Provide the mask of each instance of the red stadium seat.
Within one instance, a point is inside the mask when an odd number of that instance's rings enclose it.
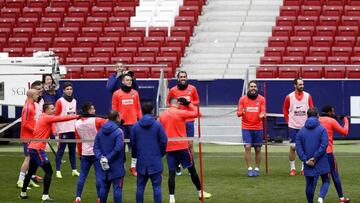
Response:
[[[353,51],[352,48],[353,47],[332,47],[331,52],[331,56],[340,56],[349,57],[351,56]]]
[[[284,57],[282,58],[283,64],[303,64],[304,62],[304,58],[299,56],[293,56],[295,57],[289,56]]]
[[[326,57],[329,56],[330,51],[330,47],[310,47],[309,50],[309,56],[322,56]]]
[[[52,48],[48,49],[51,50],[56,54],[54,55],[61,57],[59,58],[64,58],[68,57],[69,49],[70,48],[64,47],[57,47],[56,48]]]
[[[342,6],[346,4],[347,0],[328,0],[326,1],[327,5],[340,6]]]
[[[25,0],[7,0],[9,1],[5,1],[5,6],[8,8],[18,8],[22,9],[23,8],[25,4]]]
[[[159,48],[157,47],[139,47],[138,55],[141,57],[151,57],[156,58],[154,57],[158,56],[159,52]]]
[[[87,7],[73,7],[73,6],[69,8],[67,15],[69,17],[79,17],[84,18],[88,16],[89,11]]]
[[[104,73],[104,77],[107,78],[109,78],[111,75],[116,74],[116,68],[114,67],[105,67]],[[119,61],[113,61],[115,62],[110,62],[112,63],[116,63]]]
[[[83,78],[102,78],[104,77],[104,73],[105,71],[104,67],[83,67]]]
[[[9,37],[11,33],[11,29],[9,28],[4,28],[0,27],[0,39],[8,40],[6,39]]]
[[[135,15],[135,11],[134,7],[128,7],[120,6],[116,6],[118,7],[114,7],[114,16],[119,17],[126,17],[130,18],[128,17],[133,16]]]
[[[260,63],[263,64],[281,64],[282,60],[281,62],[281,57],[261,57],[260,59]]]
[[[97,37],[101,36],[102,31],[102,27],[85,27],[81,28],[81,36],[86,37],[94,37],[99,38]]]
[[[128,27],[126,30],[126,36],[129,37],[139,37],[143,38],[145,35],[145,28],[141,27]]]
[[[19,57],[24,55],[24,48],[18,47],[5,47],[7,48],[3,48],[3,52],[8,52],[10,57]]]
[[[328,47],[332,46],[333,42],[333,37],[326,37],[314,36],[312,39],[312,46],[317,47]]]
[[[351,57],[350,62],[352,64],[360,64],[360,57],[358,56],[354,56],[356,57]]]
[[[149,27],[149,32],[148,36],[151,37],[167,37],[169,33],[168,32],[168,28],[166,27]]]
[[[296,22],[296,17],[294,16],[277,16],[276,19],[276,26],[294,26]]]
[[[337,28],[336,26],[317,26],[316,29],[315,35],[318,36],[328,36],[332,37],[335,36]]]
[[[292,34],[292,32],[293,28],[289,26],[274,26],[272,29],[272,36],[291,36]]]
[[[109,26],[114,27],[126,27],[130,25],[130,21],[128,17],[122,17],[114,16],[109,18]]]
[[[341,16],[343,12],[343,6],[330,6],[324,5],[322,8],[322,15],[325,16]]]
[[[338,29],[338,36],[353,36],[355,37],[359,35],[359,30],[358,26],[339,26]]]
[[[89,9],[94,5],[94,0],[77,0],[73,1],[73,6],[80,7],[85,7]]]
[[[320,16],[319,19],[319,25],[322,26],[338,26],[338,25],[340,21],[340,17],[338,16]]]
[[[302,4],[302,0],[283,0],[283,5],[286,6],[300,6]]]
[[[340,37],[335,37],[334,46],[350,47],[354,46],[355,42],[355,37],[342,37],[338,36]]]
[[[27,6],[31,8],[38,8],[42,9],[43,12],[48,5],[48,0],[28,0],[27,2]]]
[[[319,17],[317,16],[298,16],[297,21],[297,25],[300,26],[317,26],[319,22]]]
[[[294,29],[294,36],[313,36],[315,28],[312,26],[295,26]]]
[[[120,38],[118,37],[99,37],[99,46],[102,47],[116,47],[118,46],[120,42]]]
[[[174,74],[171,68],[167,67],[162,67],[164,68],[158,67],[152,67],[151,70],[151,77],[154,78],[159,78],[160,76],[161,69],[162,69],[164,73],[164,77],[166,78],[170,78],[174,77]]]
[[[137,48],[135,47],[117,47],[116,50],[116,56],[121,57],[128,57],[132,58],[136,56],[137,54]]]
[[[341,21],[341,25],[344,26],[359,26],[360,24],[360,16],[342,16]]]
[[[82,57],[86,58],[90,57],[92,52],[92,48],[90,47],[72,47],[71,50],[71,56],[74,57]]]
[[[171,37],[185,37],[186,41],[186,45],[188,45],[190,40],[190,36],[192,35],[192,31],[191,31],[190,27],[178,26],[174,27],[171,27],[170,32]]]
[[[113,56],[114,56],[115,50],[115,48],[113,47],[94,47],[94,56],[99,57],[109,57],[109,58]]]
[[[98,42],[98,38],[94,37],[79,37],[76,39],[77,43],[76,41],[76,46],[81,47],[94,47],[96,46]]]
[[[193,17],[195,21],[196,24],[198,21],[198,17],[200,13],[199,8],[195,6],[181,6],[179,9],[179,16],[186,16]]]
[[[129,70],[133,72],[134,72],[135,77],[138,78],[148,78],[150,75],[150,68],[148,67],[144,67],[141,66],[137,67],[129,67]]]
[[[104,30],[104,37],[121,37],[125,35],[125,28],[123,27],[105,27]]]
[[[75,39],[71,37],[55,37],[54,40],[53,46],[56,47],[72,47],[75,43]]]
[[[94,5],[91,9],[91,16],[96,17],[103,17],[107,18],[111,16],[112,14],[112,6],[110,7],[102,7],[99,5],[95,6]]]
[[[66,67],[67,73],[65,76],[66,79],[77,79],[82,78],[82,68],[80,67]]]
[[[62,22],[62,18],[56,17],[57,18],[53,17],[42,17],[40,21],[40,26],[43,27],[47,27],[58,28]]]
[[[320,16],[321,12],[321,6],[309,6],[303,5],[301,8],[301,15],[306,16]]]
[[[305,64],[326,64],[327,62],[327,58],[324,56],[307,56],[309,57],[305,57]]]
[[[28,56],[29,57],[33,56],[33,53],[40,51],[44,51],[47,49],[43,47],[27,47],[26,49],[25,47],[24,56]]]
[[[114,57],[111,57],[110,59],[110,63],[114,64],[113,63],[121,62],[125,64],[131,64],[133,63],[132,58],[133,57],[125,57],[118,56]]]
[[[191,32],[193,32],[193,29],[196,23],[195,18],[190,16],[179,16],[175,17],[175,26],[180,26],[189,27],[191,28]]]
[[[347,16],[360,16],[360,5],[358,6],[345,5],[344,8],[344,15]]]
[[[293,56],[291,57],[298,56],[303,57],[307,55],[308,49],[307,47],[287,47],[286,56]],[[283,59],[284,61],[284,58]]]
[[[308,5],[311,6],[309,5],[316,6],[322,6],[324,4],[325,0],[304,0],[304,5]]]
[[[85,22],[84,23],[84,18],[80,17],[65,17],[64,20],[64,26],[67,27],[81,27],[83,26]]]
[[[111,8],[115,6],[116,5],[116,1],[112,0],[96,0],[96,5],[100,7],[111,7]]]
[[[77,27],[59,27],[58,34],[59,37],[71,37],[75,38],[78,37],[79,33],[80,33],[80,29]]]
[[[13,18],[14,20],[18,18],[20,16],[21,12],[20,8],[7,8],[3,7],[5,8],[1,8],[0,12],[0,16],[3,18]]]
[[[279,78],[298,78],[300,73],[300,68],[298,67],[280,67],[278,68],[279,72]]]
[[[9,47],[16,48],[23,48],[27,47],[28,43],[29,43],[29,39],[25,37],[11,37],[8,39],[8,43]]]
[[[301,76],[303,78],[322,78],[323,76],[323,67],[319,67],[315,66],[313,67],[301,67],[300,77]]]
[[[155,63],[155,61],[154,57],[134,57],[133,59],[133,63],[136,64],[151,64]]]
[[[168,47],[181,47],[182,52],[184,52],[185,48],[185,39],[186,41],[185,37],[166,37],[165,40],[165,46]]]
[[[177,65],[181,64],[180,63],[180,60],[184,53],[182,51],[180,47],[161,47],[160,50],[160,56],[167,57],[176,57],[177,61]]]
[[[51,46],[52,42],[52,38],[48,37],[35,37],[31,38],[31,46],[34,47],[38,47],[47,49]]]
[[[346,77],[350,79],[354,78],[359,79],[360,77],[360,67],[347,67],[346,70]]]
[[[308,47],[310,45],[311,41],[311,37],[302,37],[292,36],[294,37],[290,37],[290,44],[291,46],[302,47]]]
[[[55,17],[64,18],[64,14],[66,13],[65,8],[59,7],[48,7],[44,9],[46,10],[45,11],[44,16],[47,17]]]
[[[346,70],[345,66],[341,66],[337,67],[324,67],[324,77],[327,78],[345,78],[346,74]]]
[[[349,62],[349,57],[341,57],[335,56],[332,56],[328,57],[328,64],[348,64]]]
[[[54,38],[56,30],[56,28],[54,27],[38,27],[36,28],[35,29],[35,36],[38,37],[49,37]]]
[[[35,29],[35,28],[39,22],[38,18],[27,18],[21,17],[17,19],[18,21],[17,26],[20,27],[28,27],[34,29]]]
[[[265,66],[259,66],[258,68],[257,66],[256,73],[256,78],[277,78],[278,76],[278,68],[274,66],[275,67]]]
[[[353,50],[353,56],[359,56],[360,58],[360,47],[354,47]]]
[[[0,28],[8,28],[10,29],[14,27],[15,23],[15,18],[5,18],[1,17],[0,20]]]
[[[42,8],[36,8],[24,7],[22,10],[22,17],[31,18],[37,18],[39,19],[41,15],[42,11],[43,12]]]
[[[88,61],[86,57],[68,57],[66,58],[66,62],[67,64],[80,65],[84,65],[88,64]]]
[[[352,6],[360,6],[360,0],[348,0],[348,4]]]
[[[297,6],[280,6],[280,16],[298,16],[299,14],[299,7]]]
[[[122,37],[121,40],[121,45],[124,47],[139,47],[142,43],[142,38],[140,37]]]
[[[177,58],[175,57],[165,57],[159,56],[161,57],[156,57],[156,63],[159,64],[166,64],[167,66],[167,67],[171,68],[174,73],[178,65],[177,60]]]
[[[124,0],[120,0],[120,1],[118,0],[118,4],[119,6],[126,7],[135,7],[139,5],[139,1],[135,0],[135,1],[130,0],[129,2],[129,0],[125,0],[124,2]]]
[[[281,57],[283,56],[285,52],[285,48],[283,47],[265,47],[264,54],[264,56],[270,56],[268,57],[276,56]]]
[[[13,28],[12,36],[15,37],[23,37],[30,38],[33,34],[33,28],[28,28],[16,27],[18,28]],[[8,31],[9,33],[7,34],[10,34],[10,30]]]
[[[95,27],[93,28],[97,27],[102,28],[107,24],[107,18],[105,17],[94,17],[90,16],[86,18],[86,26],[91,27]]]
[[[149,47],[155,46],[153,47],[159,47],[160,49],[161,45],[162,47],[165,41],[165,38],[161,37],[144,37],[144,46]]]
[[[49,5],[53,7],[62,8],[66,8],[66,9],[70,6],[71,2],[71,0],[50,0]],[[74,3],[76,2],[78,1],[74,1]]]

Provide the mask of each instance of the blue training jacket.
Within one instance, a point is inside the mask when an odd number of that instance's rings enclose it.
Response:
[[[124,143],[124,137],[123,132],[114,121],[109,121],[104,124],[98,132],[95,138],[94,147],[94,153],[98,162],[104,155],[108,160],[110,168],[108,171],[101,170],[103,179],[112,180],[121,177],[125,176],[124,163],[124,149],[123,151]]]
[[[311,117],[306,120],[305,125],[299,132],[296,141],[296,151],[300,159],[300,160],[304,162],[304,175],[307,176],[313,176],[325,174],[330,171],[326,150],[328,143],[328,137],[326,129],[320,125],[319,119],[315,117]],[[305,162],[311,158],[315,158],[315,167],[310,167],[305,164]]]
[[[132,128],[131,139],[132,152],[137,156],[137,163],[136,167],[137,173],[144,175],[149,175],[161,172],[163,171],[163,165],[162,158],[166,153],[167,137],[164,130],[162,126],[153,116],[149,114],[145,114]]]

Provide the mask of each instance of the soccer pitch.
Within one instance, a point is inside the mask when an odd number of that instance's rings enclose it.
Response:
[[[257,177],[250,178],[246,176],[247,169],[244,160],[243,146],[229,146],[209,144],[203,144],[204,187],[206,191],[212,193],[212,198],[204,201],[210,203],[277,202],[306,202],[305,191],[305,178],[300,175],[293,177],[288,176],[289,168],[288,155],[288,146],[269,146],[269,175],[265,175],[265,160],[262,158],[261,175]],[[16,188],[16,184],[19,173],[19,169],[23,159],[20,145],[10,144],[10,145],[0,145],[0,175],[0,203],[11,203],[22,202],[31,203],[40,202],[43,186],[41,182],[41,188],[34,188],[28,191],[29,199],[25,200],[17,199],[21,189]],[[351,202],[360,202],[360,169],[360,141],[335,141],[335,153],[337,160],[342,181],[344,194],[351,198]],[[65,203],[74,202],[76,190],[77,178],[71,176],[70,165],[67,156],[64,156],[65,163],[62,166],[63,179],[56,179],[54,173],[51,185],[50,194],[56,201]],[[186,170],[183,170],[183,175],[176,177],[176,186],[175,197],[177,203],[186,203],[199,202],[196,191]],[[130,162],[128,161],[126,165],[127,174],[124,180],[123,193],[123,203],[131,203],[135,202],[136,185],[136,178],[131,176],[128,170]],[[96,202],[95,178],[92,169],[85,185],[82,198],[82,202],[87,203]],[[165,168],[163,175],[163,202],[169,202],[167,183],[168,174],[165,160],[164,164]],[[337,195],[332,182],[325,202],[338,202]],[[151,183],[148,182],[145,195],[145,202],[153,202],[152,197],[152,190]],[[48,155],[55,171],[54,155],[49,150]],[[198,174],[200,171],[198,153],[195,153],[195,160]],[[38,169],[37,174],[43,175],[42,169]],[[297,160],[297,169],[300,170],[300,162]],[[107,201],[112,202],[112,194]],[[318,183],[317,191],[320,189]]]

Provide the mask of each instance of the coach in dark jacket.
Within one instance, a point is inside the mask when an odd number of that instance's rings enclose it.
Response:
[[[167,137],[163,128],[161,124],[157,121],[155,119],[152,114],[153,108],[152,102],[145,102],[142,107],[142,111],[144,115],[132,128],[131,139],[132,153],[137,156],[137,161],[136,168],[138,176],[137,177],[137,183],[136,202],[140,203],[144,202],[144,192],[147,181],[150,177],[153,186],[154,200],[155,203],[162,203],[162,194],[161,187],[162,175],[163,167],[162,158],[166,153]]]
[[[106,203],[108,194],[111,184],[113,184],[113,191],[114,203],[122,203],[122,190],[123,178],[125,174],[124,165],[124,154],[123,150],[124,144],[124,136],[122,131],[115,122],[120,122],[119,113],[118,111],[111,111],[108,116],[109,121],[104,124],[97,134],[95,139],[94,146],[94,153],[96,157],[101,164],[102,168],[101,175],[102,182],[100,192],[100,203]]]
[[[306,178],[306,194],[308,202],[312,203],[313,201],[317,180],[320,175],[322,179],[322,185],[320,191],[318,202],[322,203],[326,195],[329,188],[330,183],[328,174],[330,170],[327,157],[326,150],[328,143],[328,137],[326,129],[320,125],[318,118],[319,117],[317,108],[315,107],[309,109],[307,113],[308,117],[303,128],[299,132],[296,141],[296,150],[298,155],[300,159],[304,164],[304,174]]]

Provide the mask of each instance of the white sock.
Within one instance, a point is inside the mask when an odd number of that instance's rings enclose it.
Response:
[[[42,196],[42,200],[45,200],[49,198],[49,197],[48,193],[47,195],[43,194]]]
[[[259,168],[257,167],[256,166],[254,170],[256,171],[259,171]]]
[[[293,170],[291,169],[296,169],[295,164],[295,160],[293,161],[289,161],[290,163],[290,169]]]
[[[131,158],[131,168],[135,168],[136,166],[137,158]]]
[[[318,203],[323,203],[323,198],[319,197],[318,199]]]
[[[301,167],[301,171],[305,170],[304,169],[304,162],[300,162],[302,163]]]
[[[248,166],[248,170],[252,170],[254,169],[250,166],[249,168]]]
[[[73,169],[72,172],[77,172],[77,169]]]
[[[19,176],[18,181],[24,181],[26,173],[24,172],[20,172]]]
[[[81,198],[80,197],[76,197],[76,200],[74,201],[81,201]]]
[[[170,201],[175,201],[175,195],[170,195]]]

